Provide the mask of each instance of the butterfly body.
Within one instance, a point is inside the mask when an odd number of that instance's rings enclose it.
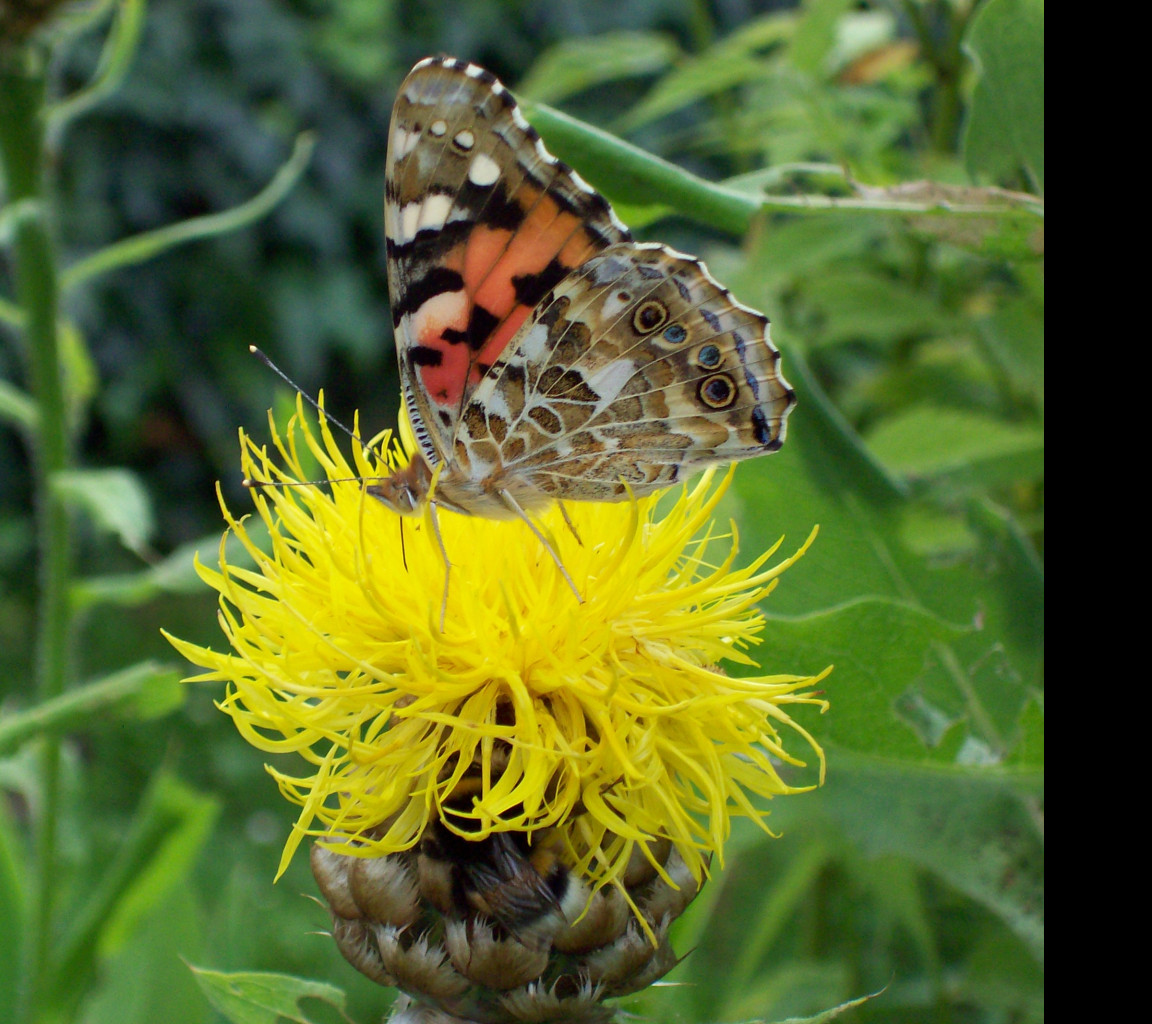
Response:
[[[546,150],[504,87],[487,70],[448,58],[419,62],[400,87],[390,130],[386,206],[389,282],[404,400],[418,446],[409,465],[368,490],[402,514],[418,513],[430,498],[440,507],[491,518],[521,516],[557,500],[616,501],[666,486],[701,468],[776,451],[782,442],[795,395],[778,372],[779,354],[770,342],[766,317],[739,303],[713,279],[700,261],[655,243],[636,243],[604,198]]]

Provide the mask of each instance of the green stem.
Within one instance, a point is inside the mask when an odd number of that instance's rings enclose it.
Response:
[[[48,701],[63,692],[69,632],[68,586],[70,567],[70,541],[66,509],[51,487],[52,477],[70,463],[70,442],[66,426],[66,403],[60,368],[57,331],[58,307],[57,273],[49,230],[44,182],[43,117],[47,54],[33,42],[0,44],[0,151],[9,202],[22,208],[12,238],[16,293],[23,315],[23,330],[30,388],[38,407],[37,427],[32,438],[38,557],[38,625],[35,669],[38,700]],[[23,1018],[29,1021],[44,1004],[43,982],[48,976],[52,934],[53,897],[56,887],[56,824],[59,801],[60,744],[56,736],[45,736],[41,746],[42,799],[36,833],[38,873],[30,924]]]

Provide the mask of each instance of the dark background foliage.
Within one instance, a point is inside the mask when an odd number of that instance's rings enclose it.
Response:
[[[288,158],[299,132],[315,133],[315,151],[301,179],[268,216],[99,276],[66,294],[65,368],[73,387],[78,465],[127,471],[153,523],[143,545],[124,547],[90,506],[75,515],[77,577],[70,675],[84,681],[147,659],[174,660],[158,629],[219,646],[211,599],[189,574],[189,543],[210,561],[221,528],[215,483],[235,510],[246,506],[237,460],[237,426],[265,436],[267,410],[289,405],[292,393],[247,351],[255,343],[336,414],[378,429],[395,422],[397,391],[382,243],[383,164],[392,93],[409,66],[428,53],[448,53],[485,64],[526,99],[547,102],[712,180],[755,190],[761,168],[790,168],[767,182],[778,195],[854,196],[851,179],[879,188],[924,180],[1042,191],[1042,50],[1029,30],[1042,6],[1028,0],[783,3],[673,0],[570,3],[371,0],[152,0],[126,77],[114,93],[49,138],[54,232],[64,268],[117,240],[237,206],[260,191]],[[693,908],[676,946],[696,950],[671,977],[684,987],[647,993],[628,1004],[653,1020],[779,1019],[885,989],[845,1020],[1014,1022],[1043,1019],[1042,832],[1043,270],[1041,229],[1020,219],[778,211],[755,218],[743,239],[707,224],[697,212],[639,198],[613,170],[587,169],[640,235],[700,253],[742,300],[766,309],[801,401],[785,453],[741,472],[730,507],[750,552],[786,533],[793,547],[820,521],[822,538],[772,598],[765,668],[811,673],[834,661],[828,719],[804,721],[829,746],[829,783],[820,794],[781,801],[772,819],[783,840],[738,831],[725,870]],[[327,939],[303,857],[274,889],[269,885],[292,812],[212,700],[213,688],[192,688],[180,707],[101,715],[65,744],[58,906],[80,909],[147,819],[168,821],[140,851],[78,979],[72,1010],[84,1021],[206,1021],[213,1015],[181,960],[227,970],[271,970],[330,980],[349,991],[354,1019],[378,1018],[390,996],[353,974]],[[36,597],[31,461],[17,431],[0,429],[0,686],[7,711],[29,707]],[[21,834],[37,807],[36,764],[29,747],[0,764],[11,891],[31,869]],[[98,70],[107,21],[62,40],[53,51],[54,92],[69,95]],[[1,323],[0,379],[24,380],[18,332]],[[0,295],[13,295],[11,261],[0,251]]]

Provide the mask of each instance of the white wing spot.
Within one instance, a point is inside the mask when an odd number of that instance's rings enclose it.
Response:
[[[436,229],[443,228],[453,204],[453,196],[441,194],[430,194],[424,199],[419,219],[419,230],[431,228]]]
[[[422,203],[414,202],[405,205],[400,212],[399,221],[399,230],[395,240],[401,244],[411,241],[415,236],[418,227]]]
[[[471,161],[468,172],[468,178],[475,185],[481,187],[488,187],[495,183],[500,175],[500,168],[496,161],[486,154],[478,154]]]
[[[395,162],[403,158],[414,149],[419,141],[420,133],[416,131],[410,131],[397,127],[393,135],[391,159]]]
[[[541,139],[537,138],[535,142],[535,148],[538,155],[545,163],[554,164],[558,161],[550,154],[545,147]]]
[[[570,171],[570,178],[573,184],[579,189],[589,195],[595,195],[596,193],[592,186],[587,183],[576,171]]]
[[[441,137],[446,134],[448,127],[447,122],[441,119],[432,122],[428,129],[433,136]]]
[[[456,145],[465,150],[471,150],[475,143],[475,136],[473,132],[467,129],[463,129],[454,136],[454,141]]]
[[[528,330],[521,339],[518,355],[518,359],[525,363],[535,362],[542,359],[547,349],[548,331],[546,325],[536,323]]]

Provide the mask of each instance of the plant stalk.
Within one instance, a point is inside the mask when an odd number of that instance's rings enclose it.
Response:
[[[69,630],[68,586],[71,558],[67,511],[52,486],[53,477],[70,463],[70,448],[57,331],[58,309],[57,269],[51,236],[45,187],[44,120],[45,80],[48,53],[31,39],[0,43],[0,164],[3,168],[7,202],[15,213],[12,246],[16,296],[23,315],[23,342],[30,390],[38,407],[36,426],[27,433],[33,468],[38,557],[38,600],[35,675],[36,699],[42,702],[59,696],[64,690]],[[40,752],[42,791],[36,826],[36,886],[30,913],[21,1019],[29,1021],[46,1011],[50,994],[42,990],[49,974],[56,875],[56,826],[59,807],[60,740],[50,734],[43,739]]]

